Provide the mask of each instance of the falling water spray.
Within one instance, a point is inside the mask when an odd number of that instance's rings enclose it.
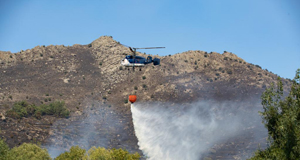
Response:
[[[183,159],[196,160],[200,159],[213,146],[217,143],[221,143],[226,140],[244,132],[246,125],[242,122],[254,120],[252,116],[245,115],[245,111],[237,109],[237,107],[231,107],[239,104],[227,103],[196,102],[198,103],[183,105],[177,105],[165,103],[145,103],[131,104],[131,108],[135,133],[138,139],[138,144],[140,149],[149,160],[165,159],[166,160],[179,160]]]

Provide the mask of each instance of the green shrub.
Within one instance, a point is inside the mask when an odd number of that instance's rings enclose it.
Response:
[[[37,119],[41,119],[41,116],[46,115],[53,115],[57,117],[62,117],[66,118],[69,117],[69,110],[65,107],[65,103],[62,101],[56,101],[47,105],[43,104],[39,106],[35,106],[34,104],[29,104],[25,101],[21,101],[14,104],[11,110],[9,110],[6,112],[8,117],[14,118],[16,119],[29,116],[33,116],[37,118]],[[49,99],[45,99],[46,102]]]
[[[45,109],[46,113],[46,114],[50,115],[54,115],[58,117],[63,117],[67,118],[69,116],[69,112],[65,106],[65,105],[64,101],[56,101],[52,103],[51,103],[48,105],[47,105]]]
[[[124,103],[127,104],[128,103],[128,99],[124,99]]]
[[[39,109],[35,111],[34,116],[35,118],[40,119],[41,119],[41,118],[43,114],[42,110]]]
[[[229,70],[226,72],[231,75],[233,73],[231,72],[233,71]]]
[[[93,147],[90,150],[89,148],[87,155],[85,155],[83,159],[86,160],[139,160],[140,156],[138,153],[130,154],[127,150],[119,149],[113,149],[109,150],[104,148],[98,147],[99,148]]]
[[[146,80],[146,76],[142,76],[143,81],[145,78]]]
[[[51,160],[51,158],[48,153],[46,149],[42,149],[42,148],[35,144],[25,143],[23,143],[23,144],[17,147],[15,147],[9,151],[7,155],[9,157],[6,159],[11,160]]]
[[[145,89],[147,89],[147,86],[148,85],[144,84],[141,86]]]
[[[56,156],[55,160],[82,160],[86,152],[86,150],[81,148],[78,146],[73,146],[71,147],[69,152],[65,152],[61,154],[57,157]]]
[[[13,106],[11,110],[15,112],[19,115],[20,119],[22,117],[26,117],[28,115],[26,107],[28,106],[28,103],[25,101],[19,101],[21,102],[16,102]]]
[[[33,105],[27,105],[26,107],[27,115],[30,116],[34,114],[36,110],[36,106],[32,104]]]
[[[9,151],[9,147],[8,146],[5,142],[5,141],[0,138],[0,160],[6,160],[7,159],[7,155]]]
[[[7,117],[11,117],[12,118],[17,119],[21,118],[19,114],[16,112],[12,110],[8,110],[6,113]]]

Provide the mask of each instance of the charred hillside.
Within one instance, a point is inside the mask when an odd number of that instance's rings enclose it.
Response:
[[[45,116],[40,120],[30,117],[19,120],[9,118],[5,114],[11,107],[14,102],[24,100],[37,105],[50,103],[57,100],[63,100],[71,113],[70,121],[79,121],[86,108],[85,100],[90,99],[116,112],[122,121],[127,123],[125,129],[121,131],[128,135],[126,142],[128,146],[133,146],[131,150],[137,150],[137,141],[134,135],[130,112],[130,105],[127,100],[129,94],[136,93],[139,101],[157,101],[177,103],[187,103],[200,100],[233,101],[258,101],[261,94],[271,83],[276,81],[278,76],[258,66],[246,62],[233,53],[227,52],[220,54],[215,52],[195,51],[189,51],[167,56],[153,56],[161,59],[161,65],[156,66],[150,65],[145,66],[141,71],[137,69],[133,71],[120,66],[121,59],[131,51],[127,48],[108,36],[103,36],[87,45],[78,45],[68,46],[60,45],[40,46],[16,53],[0,52],[0,110],[2,118],[0,124],[1,130],[0,134],[11,147],[34,139],[43,143],[53,135],[51,127],[54,122],[62,119],[51,116]],[[119,147],[123,143],[115,136],[108,147]],[[286,92],[290,86],[290,80],[283,79]],[[66,125],[71,122],[62,120],[62,125]],[[141,56],[148,56],[143,53],[137,53]]]

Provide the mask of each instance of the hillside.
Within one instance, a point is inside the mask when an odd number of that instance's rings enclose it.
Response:
[[[70,123],[76,123],[80,125],[82,119],[89,116],[89,111],[95,106],[100,106],[101,111],[94,114],[106,115],[112,111],[122,125],[122,129],[116,125],[114,135],[102,131],[99,136],[107,136],[111,141],[106,147],[116,147],[125,146],[131,151],[138,150],[136,137],[135,137],[131,120],[130,104],[126,102],[129,94],[136,93],[140,102],[156,101],[177,103],[181,104],[204,100],[220,102],[224,101],[247,102],[249,107],[260,102],[259,98],[264,89],[277,80],[277,75],[263,69],[258,65],[254,65],[246,62],[235,54],[228,52],[221,54],[213,52],[209,53],[202,51],[190,51],[162,57],[154,56],[161,59],[161,66],[146,65],[141,71],[137,69],[133,71],[120,66],[121,59],[130,52],[128,48],[108,36],[103,36],[87,45],[80,45],[66,46],[60,45],[40,46],[16,53],[0,52],[0,110],[2,117],[0,124],[1,130],[0,134],[11,147],[21,143],[35,140],[47,144],[55,134],[63,137],[63,133],[51,128],[58,120],[61,126],[66,126]],[[64,100],[71,113],[70,119],[63,119],[50,116],[45,116],[40,120],[30,117],[17,120],[5,116],[5,112],[10,109],[13,102],[24,100],[37,105],[46,104],[58,100]],[[283,79],[286,92],[291,85],[289,80]],[[137,53],[142,56],[148,56],[143,53]],[[252,147],[258,147],[255,143]]]

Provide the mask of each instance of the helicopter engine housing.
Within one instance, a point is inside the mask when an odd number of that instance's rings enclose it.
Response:
[[[153,59],[153,64],[155,65],[159,65],[160,63],[160,59],[156,58]]]

